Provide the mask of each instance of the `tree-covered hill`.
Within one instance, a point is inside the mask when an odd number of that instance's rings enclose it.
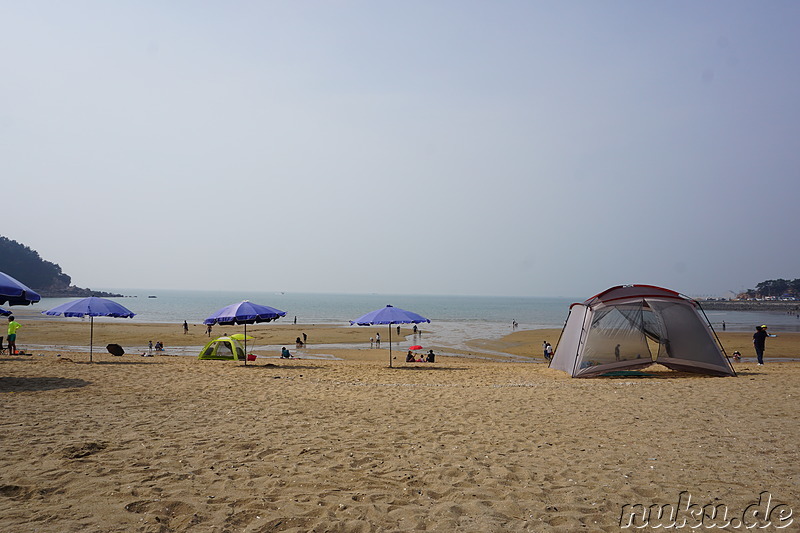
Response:
[[[74,296],[120,296],[113,294],[85,289],[71,285],[71,277],[63,272],[58,264],[42,259],[36,251],[16,241],[0,235],[0,270],[27,285],[45,297]]]
[[[768,298],[781,299],[800,298],[800,279],[787,280],[779,278],[774,280],[766,280],[757,284],[755,289],[750,289],[739,295],[739,299],[753,299]]]

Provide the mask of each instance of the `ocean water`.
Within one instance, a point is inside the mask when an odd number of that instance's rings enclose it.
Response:
[[[560,327],[564,323],[570,304],[576,299],[453,296],[378,295],[374,294],[336,294],[233,292],[154,290],[141,290],[113,288],[105,290],[126,294],[126,298],[115,299],[137,314],[135,320],[145,322],[170,323],[200,323],[219,308],[244,300],[277,308],[287,313],[278,323],[288,323],[296,317],[298,324],[348,324],[350,320],[388,304],[416,312],[434,321],[450,322],[454,321],[487,324],[502,324],[510,327],[513,319],[525,328]],[[42,300],[36,307],[46,309],[72,299],[52,298]]]

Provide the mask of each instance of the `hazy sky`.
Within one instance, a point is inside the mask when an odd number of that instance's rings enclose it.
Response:
[[[650,283],[700,297],[748,288],[765,279],[800,277],[797,227],[800,222],[800,2],[794,1],[344,1],[0,1],[0,176],[2,180],[1,234],[25,244],[62,267],[78,286],[272,291],[498,295],[587,297],[618,283]]]

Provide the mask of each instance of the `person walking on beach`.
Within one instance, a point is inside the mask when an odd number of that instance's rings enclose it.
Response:
[[[183,327],[184,334],[188,334],[189,326],[188,328],[188,323],[185,321],[184,320]]]
[[[760,326],[756,326],[756,331],[753,336],[753,340],[754,346],[756,353],[758,362],[758,366],[763,366],[763,356],[765,349],[765,339],[768,337],[777,337],[777,335],[771,335],[767,333],[767,325],[762,325]]]
[[[15,317],[11,314],[8,318],[9,323],[8,324],[7,334],[8,348],[8,353],[11,355],[16,355],[17,351],[16,340],[16,332],[22,325],[15,321]]]
[[[213,325],[209,324],[207,326],[207,336],[210,337],[211,335],[212,330],[212,326]]]
[[[302,334],[303,340],[303,344],[306,344],[307,342],[307,335],[304,331]]]

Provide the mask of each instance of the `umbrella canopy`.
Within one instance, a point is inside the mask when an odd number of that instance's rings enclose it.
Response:
[[[55,316],[62,315],[66,317],[103,316],[122,318],[131,318],[136,315],[125,307],[118,303],[104,298],[96,297],[87,297],[62,304],[51,309],[43,312],[43,314]]]
[[[389,366],[392,367],[391,342],[391,324],[401,324],[430,322],[430,320],[416,313],[388,305],[385,307],[368,313],[354,320],[349,321],[351,325],[355,325],[364,326],[368,325],[385,324],[389,325]]]
[[[98,297],[88,297],[65,303],[43,312],[42,314],[54,316],[62,315],[66,317],[81,317],[90,316],[90,362],[92,361],[93,345],[93,318],[96,316],[105,316],[119,318],[132,318],[135,314],[117,302]]]
[[[12,306],[17,305],[28,305],[40,301],[40,295],[12,277],[0,271],[0,304],[7,304]]]
[[[1,308],[0,309],[0,316],[8,316],[12,314],[11,312],[5,309]]]
[[[267,306],[257,304],[247,301],[242,302],[225,307],[217,311],[202,322],[208,325],[218,324],[222,325],[243,324],[252,324],[272,321],[286,315],[286,312]]]
[[[424,348],[420,345],[414,345],[409,347],[409,350],[420,350]]]
[[[267,306],[257,304],[247,301],[243,301],[220,309],[204,320],[204,324],[209,325],[218,324],[223,325],[244,324],[244,332],[245,366],[247,363],[247,342],[246,325],[250,324],[268,322],[275,320],[286,315],[286,312]]]

